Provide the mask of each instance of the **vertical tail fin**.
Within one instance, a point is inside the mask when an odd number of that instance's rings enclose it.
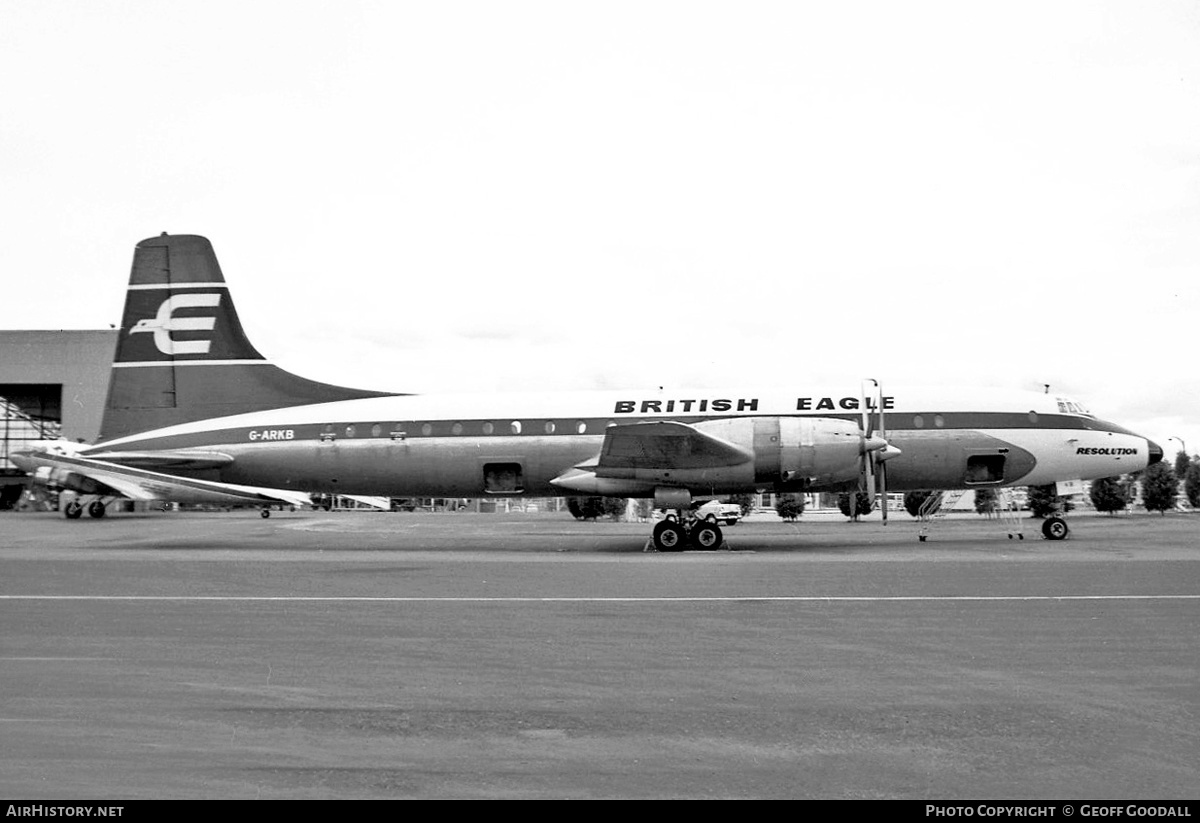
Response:
[[[165,234],[137,243],[101,431],[102,440],[201,419],[302,404],[382,396],[390,393],[352,389],[308,380],[271,365],[249,341],[241,325],[212,246],[205,237]]]

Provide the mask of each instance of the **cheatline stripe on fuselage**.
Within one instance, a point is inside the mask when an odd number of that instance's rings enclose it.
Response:
[[[660,418],[569,417],[541,418],[521,417],[521,432],[510,431],[510,418],[448,418],[401,420],[334,421],[294,424],[276,421],[204,431],[141,437],[134,435],[123,439],[117,447],[140,450],[158,447],[185,448],[223,443],[229,444],[330,439],[346,442],[380,440],[470,437],[485,439],[547,437],[601,436],[611,423],[632,424],[668,419],[685,423],[698,423],[715,417],[664,416]],[[1061,415],[1041,415],[1035,424],[1024,414],[1003,412],[943,413],[944,425],[916,427],[911,419],[919,414],[929,419],[933,412],[905,414],[909,419],[899,426],[894,412],[887,426],[888,432],[935,434],[939,432],[1022,430],[1046,429],[1109,432],[1120,434],[1133,434],[1122,427],[1098,419]],[[858,414],[824,415],[788,415],[798,417],[838,418],[858,422]],[[260,436],[267,429],[290,434]],[[484,434],[484,424],[494,425],[493,434]],[[349,427],[354,427],[354,435],[346,434]],[[457,425],[462,427],[456,434],[451,428]],[[431,427],[427,434],[422,428],[426,425]],[[548,432],[547,423],[554,424]]]
[[[173,289],[197,289],[201,288],[216,289],[224,289],[228,290],[228,284],[224,282],[182,282],[178,283],[129,284],[128,290],[150,290]]]
[[[752,603],[756,602],[827,603],[1034,602],[1089,601],[1192,601],[1200,599],[1198,594],[1102,595],[975,595],[875,596],[805,595],[649,596],[348,596],[295,595],[0,595],[0,601],[87,601],[120,603],[125,602],[245,602],[424,604],[443,603],[509,603],[516,604],[539,603],[708,603],[717,602]]]
[[[113,362],[112,368],[132,368],[178,366],[223,366],[246,365],[271,365],[266,359],[238,360],[177,360],[145,361]]]

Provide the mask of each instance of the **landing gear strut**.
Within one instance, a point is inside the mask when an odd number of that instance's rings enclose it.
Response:
[[[723,544],[723,532],[717,524],[704,521],[699,521],[691,517],[680,519],[680,512],[657,524],[654,528],[651,539],[654,549],[660,552],[675,552],[682,551],[689,547],[699,550],[709,551],[719,549]]]

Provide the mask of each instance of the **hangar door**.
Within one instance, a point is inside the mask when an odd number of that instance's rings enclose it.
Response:
[[[8,459],[11,453],[35,446],[35,441],[59,439],[62,431],[61,384],[0,384],[0,507],[9,508],[22,489],[24,474]]]

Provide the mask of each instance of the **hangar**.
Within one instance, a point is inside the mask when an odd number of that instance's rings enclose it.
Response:
[[[10,453],[27,447],[30,441],[63,438],[91,443],[98,437],[108,389],[109,375],[119,332],[115,329],[103,330],[66,330],[0,331],[0,466],[0,508],[10,508],[19,497],[25,481],[24,475],[8,459]]]

